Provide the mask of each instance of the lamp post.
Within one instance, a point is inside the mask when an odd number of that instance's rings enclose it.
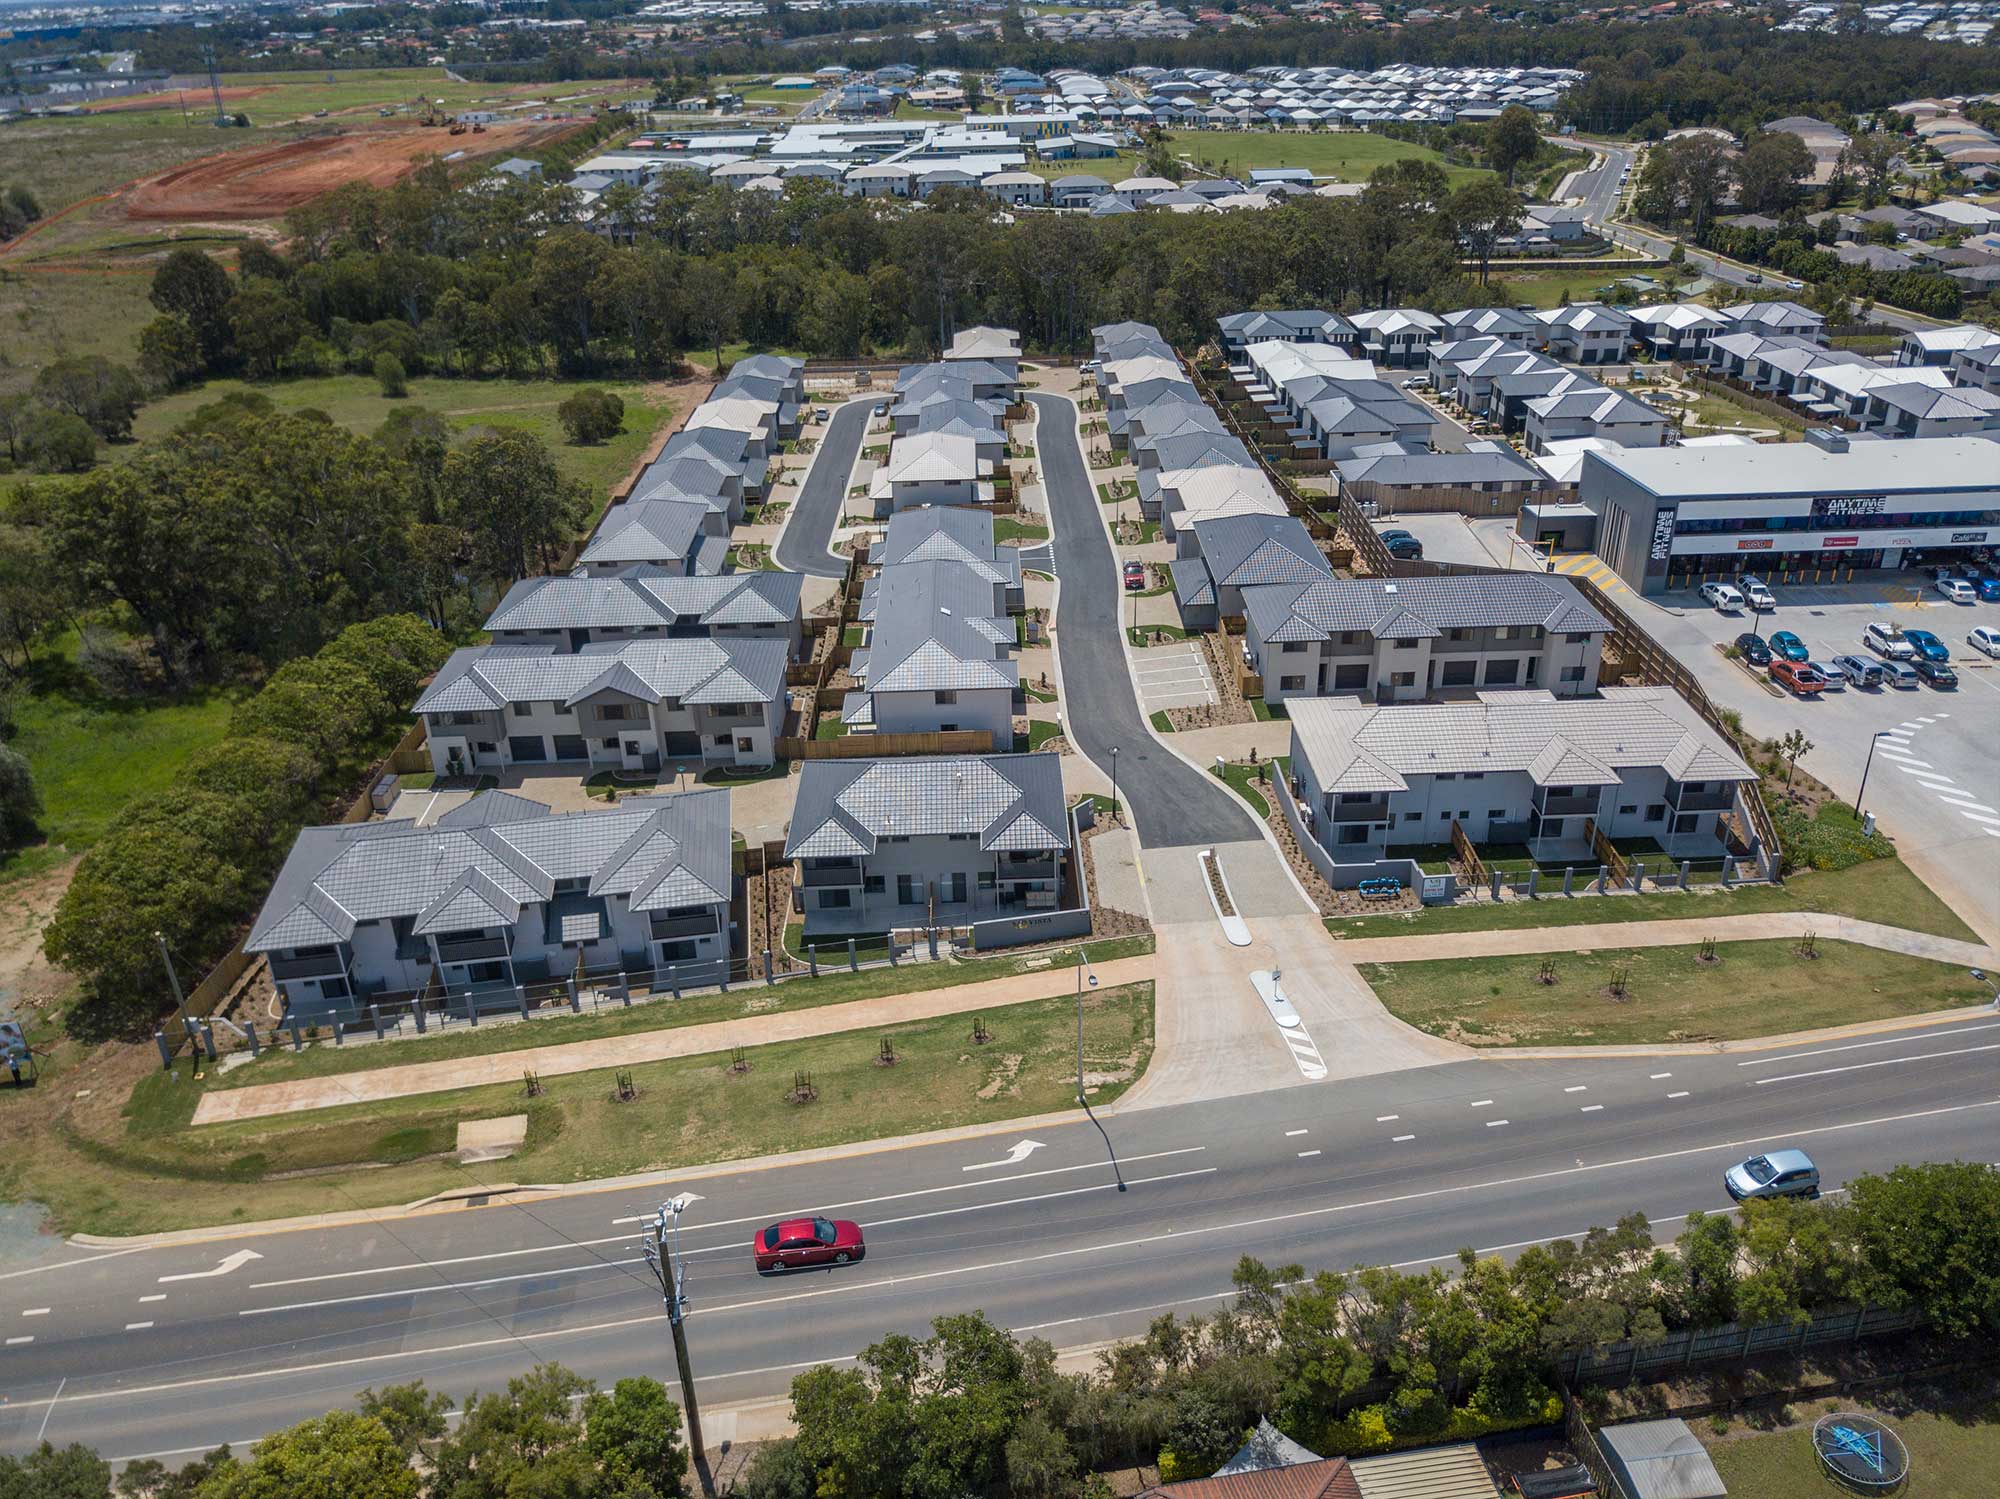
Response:
[[[694,1381],[684,1324],[687,1297],[685,1291],[685,1264],[678,1242],[678,1218],[698,1197],[683,1192],[663,1204],[650,1226],[652,1233],[644,1247],[645,1258],[659,1279],[669,1316],[682,1403],[687,1423],[693,1462],[704,1493],[713,1493],[713,1482],[706,1461]]]
[[[2000,1011],[2000,981],[1980,968],[1968,969],[1969,977],[1993,987],[1994,993],[1993,1008]]]
[[[1883,737],[1893,732],[1892,730],[1878,730],[1871,736],[1863,773],[1857,792],[1855,812],[1858,820],[1863,814],[1863,801],[1868,776],[1877,742]]]
[[[1120,753],[1120,747],[1114,745],[1110,750],[1111,766],[1112,800],[1111,814],[1114,822],[1122,822],[1121,811],[1118,796],[1118,757]]]
[[[1114,1148],[1106,1130],[1088,1103],[1083,1070],[1083,996],[1087,974],[1089,987],[1094,989],[1098,983],[1096,975],[1088,970],[1086,950],[1079,944],[1077,962],[1076,1012],[1077,1016],[1077,1077],[1076,1090],[1077,1102],[1103,1138],[1113,1168],[1118,1192],[1123,1193],[1127,1190]]]

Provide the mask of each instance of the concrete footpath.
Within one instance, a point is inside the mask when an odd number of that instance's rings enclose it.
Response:
[[[1843,941],[1969,967],[2000,967],[2000,952],[1982,945],[1833,914],[1772,912],[1654,921],[1620,922],[1537,928],[1503,929],[1340,940],[1339,949],[1352,963],[1395,963],[1565,951],[1598,951],[1615,948],[1691,945],[1705,940],[1742,941],[1802,937],[1808,930],[1821,939]]]
[[[849,1031],[892,1026],[1073,994],[1076,981],[1073,965],[1063,964],[1042,972],[697,1025],[658,1029],[580,1042],[504,1050],[486,1054],[215,1091],[203,1095],[191,1122],[198,1125],[313,1111],[324,1108],[498,1084],[518,1084],[525,1066],[546,1077],[715,1053],[739,1046],[752,1047]],[[1145,955],[1091,965],[1101,990],[1155,978],[1156,957]]]

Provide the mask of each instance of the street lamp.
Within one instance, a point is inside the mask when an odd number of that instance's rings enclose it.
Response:
[[[2000,981],[1981,969],[1974,968],[1968,971],[1970,977],[1993,987],[1994,991],[1993,1009],[2000,1010]]]
[[[1118,796],[1118,757],[1120,753],[1120,747],[1115,745],[1110,749],[1111,767],[1112,800],[1111,813],[1114,822],[1122,821]]]
[[[1105,1144],[1114,1172],[1118,1192],[1123,1193],[1127,1190],[1114,1148],[1106,1130],[1088,1103],[1083,1070],[1083,996],[1087,974],[1089,987],[1094,989],[1098,983],[1097,976],[1088,970],[1086,949],[1079,943],[1077,959],[1076,1013],[1077,1017],[1076,1045],[1077,1067],[1076,1095],[1078,1104],[1098,1130]]]
[[[663,1204],[650,1226],[652,1232],[642,1252],[658,1278],[668,1311],[676,1359],[678,1377],[694,1465],[704,1493],[713,1493],[713,1481],[707,1465],[684,1322],[687,1297],[685,1291],[686,1266],[678,1241],[678,1222],[682,1213],[699,1197],[683,1192]]]
[[[1871,736],[1863,773],[1857,793],[1855,812],[1858,820],[1863,814],[1863,800],[1870,767],[1877,742],[1882,738],[1896,732],[1893,730],[1878,730]]]

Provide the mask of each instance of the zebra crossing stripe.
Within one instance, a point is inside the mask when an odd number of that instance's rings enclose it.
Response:
[[[1281,1031],[1299,1069],[1308,1080],[1322,1080],[1329,1074],[1324,1059],[1309,1034],[1301,1026]]]

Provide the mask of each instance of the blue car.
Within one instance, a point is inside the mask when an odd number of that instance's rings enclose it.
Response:
[[[1984,576],[1973,581],[1981,600],[1989,602],[2000,601],[2000,577]]]
[[[1803,641],[1793,632],[1786,630],[1781,630],[1772,633],[1768,638],[1768,644],[1774,653],[1786,660],[1803,663],[1809,660],[1809,653]]]
[[[1948,648],[1934,633],[1920,629],[1905,629],[1904,635],[1916,649],[1919,660],[1941,663],[1950,660]]]

